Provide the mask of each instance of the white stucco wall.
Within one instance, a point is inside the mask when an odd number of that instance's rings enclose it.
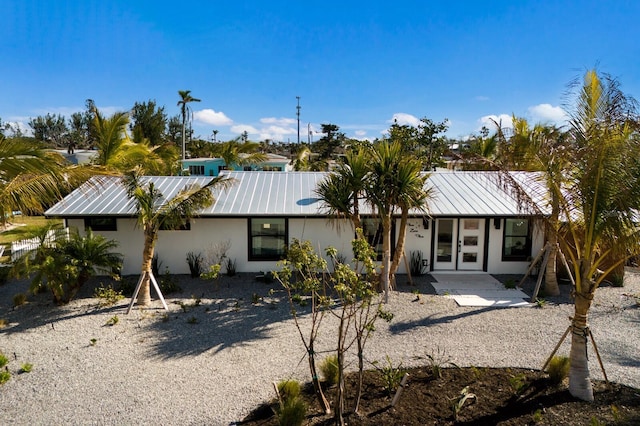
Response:
[[[188,252],[201,253],[205,258],[213,251],[214,246],[230,241],[227,257],[236,260],[236,272],[267,272],[277,268],[277,261],[248,261],[248,223],[246,218],[193,219],[190,231],[160,231],[156,247],[156,252],[161,263],[161,273],[167,268],[174,274],[188,274],[189,270],[186,258]],[[349,222],[342,220],[339,227],[324,218],[289,218],[289,241],[293,238],[312,241],[315,249],[323,254],[326,247],[334,246],[349,262],[352,258],[351,243],[355,232]],[[139,273],[142,261],[143,239],[142,231],[136,227],[134,219],[117,218],[118,231],[100,231],[101,235],[119,241],[118,251],[124,255],[123,274],[127,275]],[[503,262],[501,258],[503,229],[496,229],[490,220],[487,272],[495,274],[508,273],[525,273],[530,262]],[[424,259],[431,260],[432,229],[434,225],[434,221],[429,221],[429,229],[424,229],[423,218],[409,218],[406,237],[405,253],[409,263],[411,251],[421,251]],[[533,257],[537,254],[544,242],[542,233],[534,230],[532,253]],[[68,219],[68,226],[77,228],[82,232],[84,228],[84,219]],[[399,273],[407,273],[404,261],[399,266]],[[396,225],[396,239],[398,230]]]

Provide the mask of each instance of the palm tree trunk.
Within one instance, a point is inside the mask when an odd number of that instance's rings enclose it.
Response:
[[[383,247],[382,270],[382,282],[381,282],[384,292],[384,300],[387,304],[390,290],[390,277],[391,255],[391,213],[385,213],[382,219],[383,233]]]
[[[392,278],[392,282],[395,282],[395,274],[398,269],[403,256],[406,238],[406,227],[408,219],[408,210],[404,205],[402,208],[400,226],[396,248],[392,263],[390,267],[390,275]]]
[[[137,302],[138,305],[147,306],[151,304],[150,287],[150,279],[152,268],[152,262],[154,254],[155,236],[152,232],[144,230],[145,239],[143,253],[143,258],[141,272],[144,276],[138,295]]]
[[[548,236],[547,239],[551,248],[549,254],[547,262],[545,266],[545,293],[550,296],[556,296],[560,294],[557,277],[557,264],[558,242],[558,219],[560,212],[559,202],[556,195],[552,195],[552,211],[550,219]]]
[[[587,340],[588,332],[587,319],[588,311],[591,305],[593,297],[593,292],[584,293],[580,292],[576,294],[574,312],[574,316],[572,320],[572,334],[570,354],[569,389],[570,394],[579,399],[590,402],[594,400],[593,390],[591,382],[588,364],[587,347]]]

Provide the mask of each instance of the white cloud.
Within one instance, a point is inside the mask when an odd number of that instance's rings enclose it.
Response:
[[[478,101],[488,101],[490,98],[486,96],[479,95],[475,97],[475,100]]]
[[[503,128],[513,128],[512,116],[507,114],[501,114],[499,115],[490,115],[484,116],[478,120],[480,126],[478,129],[479,131],[482,126],[487,127],[491,132],[497,129],[496,125],[494,121],[499,124]]]
[[[264,140],[265,139],[280,141],[284,141],[288,138],[286,137],[296,135],[295,138],[297,141],[297,130],[290,127],[277,126],[273,125],[260,129],[260,138]],[[301,128],[301,139],[306,139],[306,132],[303,132]]]
[[[231,125],[234,121],[229,118],[222,112],[217,112],[212,109],[204,109],[199,111],[194,112],[194,120],[207,124],[211,125],[220,126],[226,126]]]
[[[363,137],[365,136],[367,132],[364,130],[358,130],[354,132],[357,137]]]
[[[410,114],[404,113],[394,113],[389,123],[393,123],[397,121],[398,125],[408,125],[416,127],[420,124],[420,120],[416,117]]]
[[[282,126],[291,125],[295,124],[297,122],[296,119],[288,118],[282,118],[268,117],[266,118],[262,118],[261,117],[260,122],[266,124],[273,124]]]
[[[239,134],[239,135],[246,131],[249,135],[254,135],[259,133],[259,131],[254,127],[250,125],[246,125],[240,124],[239,125],[235,125],[230,127],[231,132]]]
[[[529,107],[528,110],[532,118],[534,123],[540,122],[545,123],[552,123],[560,125],[564,124],[568,117],[566,112],[559,106],[553,106],[549,104],[540,104],[535,106]]]

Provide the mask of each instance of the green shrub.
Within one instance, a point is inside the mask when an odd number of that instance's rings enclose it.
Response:
[[[389,356],[387,354],[386,359],[387,364],[383,367],[377,369],[380,371],[383,382],[383,386],[389,395],[393,394],[399,386],[403,377],[406,369],[402,368],[402,363],[400,363],[396,366],[394,366]],[[374,363],[375,366],[378,363]]]
[[[226,261],[225,265],[226,269],[226,275],[230,277],[236,275],[236,261],[230,258],[227,258]]]
[[[23,305],[27,302],[27,298],[26,294],[22,293],[18,293],[13,296],[13,306],[16,307]]]
[[[286,401],[281,405],[278,414],[278,424],[281,426],[298,426],[302,425],[306,417],[307,407],[303,400],[297,397]]]
[[[115,305],[118,301],[123,299],[122,291],[118,291],[113,288],[111,284],[106,287],[102,285],[94,290],[94,297],[100,299],[100,306],[111,306]]]
[[[570,359],[565,356],[554,356],[549,363],[547,369],[550,379],[554,384],[558,384],[562,382],[568,375],[570,366]]]
[[[2,370],[4,371],[0,371],[0,385],[6,383],[11,377],[11,375],[9,371],[8,371]]]
[[[32,371],[33,365],[29,363],[23,363],[19,372],[22,373],[29,373]]]
[[[295,380],[284,380],[279,382],[277,386],[281,399],[286,402],[294,398],[296,398],[300,395],[301,389],[299,382]]]
[[[119,283],[117,287],[117,291],[119,291],[123,296],[128,297],[132,297],[139,278],[138,276],[129,276],[127,277],[123,277]]]
[[[7,365],[9,361],[7,357],[1,352],[0,353],[0,368],[2,368]]]
[[[504,286],[507,289],[515,289],[516,287],[516,283],[514,279],[513,279],[510,278],[505,281]]]
[[[325,358],[320,365],[320,370],[325,382],[327,386],[332,386],[337,384],[338,380],[339,373],[338,364],[338,359],[337,355],[330,355]]]
[[[193,252],[188,252],[186,259],[189,266],[190,274],[191,277],[194,278],[200,277],[203,272],[204,267],[203,266],[204,259],[200,253],[197,254]]]
[[[527,388],[528,387],[527,378],[525,374],[518,374],[520,375],[513,376],[509,378],[509,381],[510,385],[517,395],[519,395],[523,393]]]
[[[108,320],[105,325],[112,326],[113,326],[119,322],[119,317],[116,315],[115,315]]]
[[[425,275],[429,267],[423,263],[423,255],[422,251],[411,251],[410,254],[410,263],[409,261],[411,276],[420,276]]]
[[[618,275],[612,275],[609,280],[612,286],[615,287],[624,287],[624,276],[622,275],[616,274]]]
[[[170,272],[169,268],[165,268],[165,272],[160,280],[159,285],[161,292],[165,295],[173,293],[177,293],[182,291],[182,289],[178,283],[174,279]]]

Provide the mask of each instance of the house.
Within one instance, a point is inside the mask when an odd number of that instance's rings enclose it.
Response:
[[[183,167],[191,176],[217,176],[222,170],[229,170],[228,166],[222,158],[191,158],[182,161]],[[266,161],[253,165],[248,165],[244,166],[234,165],[233,169],[237,171],[292,171],[293,167],[290,161],[287,157],[275,154],[268,153]]]
[[[351,256],[351,241],[355,235],[349,221],[331,219],[314,190],[327,173],[321,172],[296,172],[282,173],[225,171],[235,182],[232,188],[214,193],[216,202],[180,230],[160,230],[155,253],[171,273],[184,274],[189,272],[186,256],[189,252],[206,254],[213,246],[230,242],[227,256],[235,261],[237,272],[256,272],[273,270],[292,238],[311,241],[322,253],[327,246],[333,246],[348,260]],[[429,271],[483,271],[491,273],[524,273],[544,242],[543,233],[537,219],[541,213],[524,213],[517,199],[504,189],[495,172],[465,172],[439,171],[431,174],[426,185],[434,189],[428,213],[413,211],[408,223],[405,254],[420,251]],[[139,271],[142,260],[143,238],[142,231],[136,227],[135,210],[118,177],[95,177],[48,210],[45,216],[62,218],[67,226],[83,230],[89,226],[94,231],[119,242],[119,252],[124,254],[123,274],[133,274]],[[187,185],[205,183],[209,178],[200,176],[166,176],[162,177],[147,177],[168,200]],[[372,243],[380,235],[376,217],[364,206],[362,214],[365,233]],[[513,175],[522,182],[529,181],[523,173]],[[534,185],[526,188],[529,193],[541,193]],[[393,232],[397,235],[399,218],[396,218]],[[399,273],[406,273],[406,267],[402,261]]]

